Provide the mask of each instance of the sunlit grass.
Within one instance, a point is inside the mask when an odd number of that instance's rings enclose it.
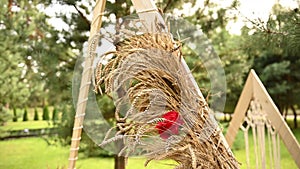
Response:
[[[241,169],[247,169],[246,160],[246,155],[244,137],[242,130],[241,132],[240,130],[237,136],[232,149],[234,154],[237,159],[242,165],[241,164]],[[280,143],[280,148],[281,168],[286,169],[297,169],[297,167],[294,161],[283,142],[281,140]],[[254,143],[252,133],[249,133],[249,142],[250,162],[251,168],[255,168],[255,158]],[[267,134],[265,139],[266,151],[266,155],[265,153],[266,161],[266,167],[270,166],[269,150],[269,146],[267,136]],[[293,132],[299,143],[300,139],[300,129],[295,129],[297,130],[293,130]],[[258,167],[261,168],[261,166]]]
[[[34,168],[57,169],[57,167],[63,167],[67,168],[69,152],[69,147],[55,146],[49,146],[46,141],[41,138],[25,138],[13,140],[0,141],[0,157],[1,159],[0,168],[15,169],[29,169]],[[77,162],[76,168],[81,169],[95,169],[93,168],[114,169],[114,158],[84,158],[81,153]],[[239,162],[243,163],[242,164],[241,168],[244,169],[246,168],[245,162],[246,162],[245,154],[245,150],[242,136],[243,137],[242,133],[239,133],[238,138],[235,143],[235,147],[233,151]],[[296,165],[283,144],[281,142],[281,168],[296,169]],[[153,161],[148,165],[147,169],[171,169],[175,167],[171,165],[176,163],[175,162],[169,161]],[[145,158],[130,158],[127,165],[126,169],[140,169],[144,168]],[[298,140],[300,140],[300,129],[294,131],[295,134]],[[253,167],[255,163],[252,157],[251,164]],[[249,149],[253,152],[253,147]],[[252,136],[250,139],[250,145],[251,143]]]
[[[0,141],[0,155],[1,159],[0,168],[13,169],[33,169],[55,169],[58,167],[63,167],[67,168],[69,151],[69,147],[53,146],[49,146],[46,141],[41,138],[24,138],[22,139],[10,140],[4,141]],[[79,159],[76,164],[76,168],[81,169],[93,169],[97,168],[106,169],[114,169],[114,158],[84,158],[80,153]],[[130,158],[127,165],[126,169],[139,169],[144,168],[145,158]],[[147,168],[148,169],[170,169],[175,168],[169,164],[175,164],[170,161],[163,161],[157,162],[151,162]]]
[[[32,129],[49,128],[53,127],[53,125],[51,121],[24,121],[26,122],[21,121],[19,122],[6,122],[8,123],[4,126],[0,126],[0,130],[1,129],[5,131],[11,130],[15,130]]]
[[[47,167],[54,168],[58,166],[62,166],[66,165],[66,158],[68,154],[68,148],[59,146],[48,146],[46,142],[41,138],[26,138],[22,139],[10,140],[4,141],[0,141],[0,150],[1,148],[0,155],[1,159],[0,168],[13,169],[30,169],[34,168],[39,169],[47,169]]]
[[[0,141],[0,156],[1,160],[0,164],[0,168],[15,169],[29,169],[34,168],[57,169],[57,167],[63,167],[67,168],[69,152],[69,147],[55,146],[49,146],[43,138],[24,138],[12,140]],[[76,166],[77,169],[92,169],[97,168],[110,169],[114,168],[114,158],[85,158],[81,153]],[[48,125],[48,121],[30,121],[26,122],[8,122],[6,126],[0,128],[7,130],[15,130],[27,128],[30,129],[52,127],[52,125]],[[237,136],[232,150],[238,160],[242,164],[240,169],[246,169],[246,160],[243,133],[240,131]],[[297,169],[296,165],[282,142],[281,143],[281,168]],[[147,169],[172,169],[175,162],[169,161],[152,161],[147,167]],[[129,158],[126,169],[140,169],[144,168],[145,158]],[[250,146],[250,152],[252,152],[250,161],[252,168],[255,168],[254,153],[254,148]],[[293,132],[298,141],[300,140],[300,128],[292,131]],[[251,132],[249,135],[249,144],[253,146],[253,140]],[[267,158],[267,165],[269,165],[268,156]]]

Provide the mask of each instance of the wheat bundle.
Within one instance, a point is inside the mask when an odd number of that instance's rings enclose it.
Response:
[[[185,169],[189,168],[198,169],[202,168],[209,169],[209,168],[218,169],[239,168],[238,163],[230,151],[228,151],[221,138],[222,134],[214,120],[211,117],[207,103],[198,93],[189,79],[186,72],[180,62],[181,56],[181,45],[179,41],[174,41],[169,33],[164,33],[156,34],[148,33],[146,34],[133,36],[121,42],[116,45],[116,51],[110,52],[113,56],[106,65],[99,63],[97,67],[95,79],[96,83],[96,90],[101,91],[101,86],[105,88],[105,93],[112,97],[115,102],[116,110],[115,114],[117,122],[118,131],[112,135],[109,130],[100,146],[104,146],[109,143],[121,139],[125,146],[118,152],[120,156],[127,157],[132,154],[144,154],[148,159],[145,166],[152,160],[172,159],[178,163],[177,168]]]

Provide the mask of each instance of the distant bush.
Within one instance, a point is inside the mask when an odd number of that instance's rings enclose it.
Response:
[[[60,107],[59,107],[62,113],[60,118],[57,122],[59,132],[58,134],[58,138],[61,144],[64,145],[70,145],[71,141],[71,137],[72,135],[75,116],[75,110],[72,103],[68,102],[65,103],[65,104]],[[100,157],[98,156],[105,157],[111,157],[113,154],[106,151],[100,148],[99,147],[90,137],[86,134],[84,130],[83,130],[81,135],[82,139],[80,144],[80,152],[82,152],[83,153],[85,157]],[[94,120],[89,120],[92,122],[87,125],[93,126],[95,127],[95,131],[102,131],[97,127],[99,127],[95,122]],[[99,132],[94,133],[100,136],[96,138],[101,138],[106,133]]]
[[[44,120],[50,120],[49,113],[48,105],[47,107],[46,105],[43,109],[43,113],[42,118]]]
[[[24,109],[23,117],[23,121],[28,121],[28,115],[27,108]]]
[[[52,120],[54,123],[57,122],[58,118],[58,113],[56,108],[54,108],[52,114]]]
[[[15,107],[13,109],[13,120],[12,118],[13,122],[17,122],[18,120],[17,111]]]
[[[71,138],[73,130],[74,119],[75,113],[73,106],[74,105],[70,106],[66,104],[62,108],[62,116],[60,122],[58,124],[59,131],[59,135],[61,142],[65,145],[69,145],[71,142]]]
[[[34,110],[34,121],[38,121],[39,119],[38,112],[36,108]]]
[[[4,106],[0,104],[0,126],[1,126],[5,125],[7,121],[8,121],[12,118],[10,113],[8,111]]]

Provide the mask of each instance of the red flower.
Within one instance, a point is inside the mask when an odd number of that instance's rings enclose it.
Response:
[[[168,139],[172,134],[179,134],[179,126],[183,124],[183,122],[181,118],[180,117],[179,113],[175,111],[170,111],[168,112],[162,116],[165,120],[161,122],[158,122],[156,126],[155,127],[158,131],[160,135],[160,137],[164,139]]]

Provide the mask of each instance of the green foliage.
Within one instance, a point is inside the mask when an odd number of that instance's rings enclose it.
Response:
[[[27,108],[24,109],[23,117],[23,121],[28,121],[28,115]]]
[[[56,108],[54,108],[52,114],[52,120],[54,123],[55,124],[58,119],[58,112]]]
[[[59,132],[59,136],[60,140],[61,141],[63,145],[69,145],[71,141],[71,138],[73,130],[74,121],[75,111],[73,107],[74,106],[67,105],[69,104],[64,104],[62,108],[62,115],[60,123],[58,123]]]
[[[0,93],[1,103],[8,103],[20,107],[26,105],[33,107],[47,103],[61,102],[62,100],[71,99],[67,89],[70,85],[70,81],[76,57],[70,46],[70,41],[65,43],[65,39],[61,35],[59,31],[52,26],[48,24],[49,17],[44,13],[42,8],[47,7],[52,1],[10,1],[0,0],[0,39],[1,43],[0,48],[0,74],[1,72],[0,83],[2,85]]]
[[[300,34],[299,35],[300,27],[300,13],[298,9],[293,10],[284,8],[278,4],[273,6],[273,10],[266,24],[259,21],[253,21],[258,26],[254,29],[244,28],[244,33],[248,35],[250,31],[254,33],[245,40],[243,45],[248,47],[244,48],[246,53],[254,59],[253,67],[256,71],[280,110],[287,110],[295,105],[300,105],[300,77],[298,73],[300,70],[300,40],[299,42]]]
[[[38,121],[25,121],[27,122],[20,121],[16,123],[17,122],[12,122],[8,121],[6,125],[2,127],[1,127],[4,131],[17,130],[30,129],[28,130],[33,129],[38,129],[47,128],[51,128],[54,126],[50,125],[49,126],[49,122],[40,120]],[[30,112],[29,110],[28,112]]]
[[[112,157],[114,154],[103,149],[98,146],[84,131],[82,134],[82,141],[80,145],[80,152],[81,152],[87,157]]]
[[[111,118],[114,118],[115,107],[113,102],[111,98],[110,99],[107,95],[103,95],[98,97],[97,98],[97,99],[100,111],[104,118],[105,119],[108,121],[110,121]]]
[[[13,120],[12,118],[13,122],[17,122],[18,121],[18,117],[16,108],[14,106],[13,111]]]
[[[38,121],[39,119],[39,117],[38,112],[36,107],[34,110],[34,121]]]
[[[0,126],[2,126],[6,124],[6,122],[10,120],[11,118],[11,113],[10,115],[6,107],[0,104]]]
[[[48,105],[47,107],[46,105],[43,109],[43,113],[42,118],[44,120],[48,120],[46,121],[50,120],[49,113]]]

